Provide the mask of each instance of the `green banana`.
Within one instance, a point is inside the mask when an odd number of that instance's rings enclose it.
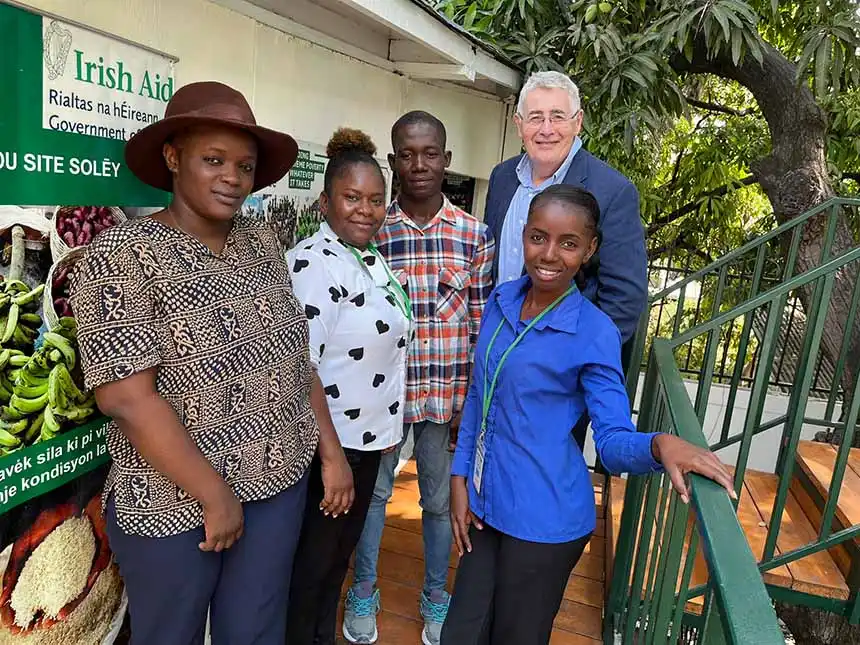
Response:
[[[14,386],[7,376],[6,372],[0,372],[0,390],[4,390],[9,393],[10,397],[14,390]]]
[[[0,408],[0,421],[11,422],[19,421],[27,416],[21,411],[6,405],[1,407]]]
[[[18,356],[25,355],[25,352],[22,351],[17,349],[9,349],[8,352],[9,350],[11,356]]]
[[[49,383],[47,379],[35,386],[31,385],[17,384],[14,387],[14,393],[23,398],[31,399],[40,396],[48,391]]]
[[[30,357],[22,354],[10,356],[8,363],[14,367],[22,367],[26,365],[29,361]]]
[[[18,447],[21,443],[17,436],[10,433],[1,427],[0,428],[0,446],[7,448],[14,448]]]
[[[74,342],[77,338],[77,323],[75,319],[71,317],[62,317],[57,324],[52,330],[50,330],[60,334],[68,340]]]
[[[11,357],[11,353],[9,349],[5,349],[0,352],[0,370],[4,369],[8,363]]]
[[[29,325],[36,325],[37,327],[42,325],[43,321],[42,317],[38,314],[29,312],[20,314],[19,319],[23,322]]]
[[[4,308],[5,307],[11,303],[11,297],[13,297],[9,294],[3,293],[1,294],[0,295],[0,308]]]
[[[16,436],[25,431],[29,423],[29,419],[23,418],[16,421],[0,421],[0,429]]]
[[[62,352],[63,358],[69,370],[74,369],[77,359],[75,350],[71,343],[60,334],[48,331],[43,336],[44,342],[46,346],[52,347]]]
[[[26,368],[21,368],[18,372],[13,382],[15,387],[21,386],[34,387],[39,386],[47,380],[49,374],[37,374]],[[2,376],[0,376],[0,382],[2,382]],[[14,388],[10,388],[11,392]]]
[[[41,431],[41,435],[44,440],[46,432],[54,437],[61,432],[61,427],[59,422],[55,416],[53,411],[50,406],[44,409],[44,413],[43,426]]]
[[[49,407],[56,410],[68,408],[68,401],[63,386],[61,376],[61,371],[66,367],[62,364],[58,364],[52,370],[48,380]]]
[[[29,444],[33,442],[39,435],[43,426],[44,420],[44,410],[31,422],[24,436],[24,441]]]
[[[38,334],[25,326],[19,324],[13,331],[13,333],[11,341],[20,346],[28,346],[33,344]]]
[[[56,380],[63,395],[70,397],[79,403],[83,403],[91,394],[88,392],[80,390],[74,381],[70,373],[64,364],[58,364],[52,371],[52,376],[56,373]],[[52,390],[49,384],[49,392]]]
[[[8,318],[7,318],[3,334],[0,338],[0,343],[6,343],[11,340],[18,326],[18,318],[20,311],[20,309],[18,305],[13,304],[10,308]]]
[[[45,285],[41,284],[35,288],[21,295],[16,296],[12,298],[13,305],[25,306],[31,304],[41,296],[44,291]]]
[[[5,291],[7,294],[20,293],[26,293],[30,291],[30,289],[25,283],[20,280],[7,280],[5,287]]]
[[[18,410],[27,415],[34,414],[43,409],[48,403],[48,393],[47,389],[43,394],[35,398],[23,398],[13,392],[9,405],[14,409]]]
[[[65,410],[59,415],[70,421],[81,422],[93,415],[96,411],[94,407],[76,407],[69,410]]]

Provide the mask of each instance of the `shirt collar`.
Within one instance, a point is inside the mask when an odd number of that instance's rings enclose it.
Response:
[[[457,209],[443,193],[443,202],[441,207],[435,216],[430,221],[425,228],[429,228],[436,223],[437,219],[441,219],[453,225],[457,223]],[[416,226],[409,216],[401,207],[398,200],[395,198],[390,205],[388,209],[387,218],[390,224],[397,221],[403,221],[408,223],[412,226]]]
[[[550,178],[540,185],[553,185],[561,182],[565,178],[575,156],[582,147],[582,141],[577,135],[566,158],[562,164]],[[516,171],[520,184],[528,188],[538,188],[541,186],[535,186],[532,177],[532,165],[528,154],[523,154],[517,166]]]
[[[346,249],[351,262],[360,268],[369,272],[376,285],[381,286],[387,285],[390,279],[386,269],[382,264],[382,259],[372,251],[370,246],[364,249],[360,249],[347,243],[337,236],[326,220],[320,222],[318,236],[321,236],[321,242],[325,244],[339,246]],[[364,264],[363,268],[360,261],[354,255],[353,251],[358,254]],[[373,260],[367,261],[371,256]]]
[[[534,329],[539,330],[549,327],[555,330],[571,334],[577,333],[583,295],[576,289],[563,300],[534,326]],[[531,279],[527,275],[516,280],[504,283],[496,289],[496,300],[503,315],[513,328],[517,330],[520,320],[520,315],[524,299],[531,285]]]

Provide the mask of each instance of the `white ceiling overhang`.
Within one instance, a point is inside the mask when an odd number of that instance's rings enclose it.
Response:
[[[214,0],[212,1],[272,27],[365,62],[412,78],[435,82],[448,83],[505,98],[517,93],[521,83],[521,73],[516,67],[429,8],[423,0]]]

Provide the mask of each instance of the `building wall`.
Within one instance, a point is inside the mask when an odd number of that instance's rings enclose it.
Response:
[[[391,124],[405,111],[421,108],[437,115],[445,122],[449,132],[449,147],[453,153],[452,171],[485,181],[502,154],[502,134],[506,127],[504,104],[499,100],[413,81],[286,34],[205,0],[25,0],[22,4],[72,20],[178,57],[176,76],[178,85],[200,80],[220,80],[240,90],[249,99],[261,124],[289,132],[301,140],[324,145],[335,128],[346,125],[366,130],[383,153],[388,150]],[[475,203],[483,211],[482,198]]]
[[[732,411],[728,410],[730,386],[714,383],[711,388],[704,421],[702,427],[705,436],[711,446],[719,441],[726,414],[730,413],[729,437],[742,435],[750,398],[750,389],[738,388]],[[748,468],[764,472],[774,473],[784,426],[780,425],[757,435],[753,438],[748,459]],[[788,413],[790,399],[787,395],[771,393],[766,395],[761,420],[764,424]],[[810,398],[807,404],[805,416],[812,419],[824,419],[827,401]],[[716,452],[723,462],[734,467],[739,453],[739,443]],[[801,440],[812,440],[817,433],[825,429],[820,426],[804,423],[801,430]],[[584,452],[587,463],[594,465],[596,453],[591,432],[589,433]],[[686,390],[691,401],[695,401],[698,383],[685,379]],[[639,382],[635,408],[640,409],[645,376],[642,372]],[[838,419],[841,414],[841,404],[836,404],[834,418]]]

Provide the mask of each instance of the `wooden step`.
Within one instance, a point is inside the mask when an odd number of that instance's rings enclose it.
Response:
[[[847,600],[849,592],[842,569],[829,552],[820,552],[795,562],[765,572],[763,576],[766,583],[824,597]],[[737,513],[753,554],[758,560],[762,557],[779,481],[776,475],[747,470]],[[818,530],[804,508],[808,505],[805,499],[799,500],[792,489],[788,496],[777,541],[776,555],[790,551],[816,540]],[[607,498],[611,512],[609,534],[613,550],[607,560],[611,560],[617,545],[626,482],[623,478],[613,477],[608,487]],[[701,547],[697,550],[690,585],[691,589],[708,581],[707,568]],[[687,611],[699,613],[704,599],[700,597],[687,603]],[[691,523],[681,562],[685,561],[692,527]],[[611,565],[607,565],[607,579],[611,581]]]
[[[379,559],[378,584],[382,598],[382,611],[378,618],[379,638],[378,645],[404,645],[421,642],[422,621],[418,611],[424,571],[421,529],[421,512],[415,462],[409,461],[395,480],[394,494],[386,509],[386,525],[383,535]],[[593,476],[599,533],[592,538],[570,579],[554,627],[550,645],[601,645],[604,589],[605,553],[603,519],[606,515],[604,508],[604,477]],[[452,551],[449,572],[449,590],[453,588],[458,560],[456,552]],[[352,567],[344,584],[344,595],[352,579]]]

